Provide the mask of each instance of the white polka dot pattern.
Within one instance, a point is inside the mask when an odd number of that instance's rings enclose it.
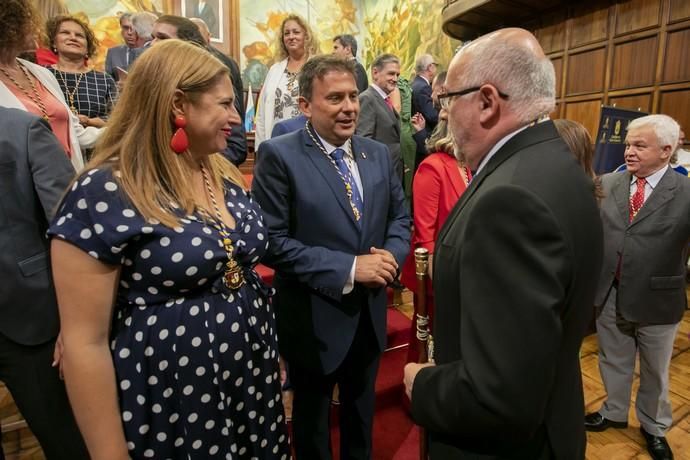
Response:
[[[122,266],[113,323],[112,353],[117,375],[121,415],[131,458],[193,458],[214,459],[237,458],[289,458],[288,438],[280,401],[280,383],[277,377],[277,343],[275,319],[268,300],[271,290],[264,285],[253,270],[253,266],[265,252],[268,242],[258,205],[240,187],[227,183],[225,199],[237,220],[236,230],[231,231],[238,261],[244,269],[247,282],[239,291],[230,292],[221,284],[226,255],[217,233],[198,216],[182,216],[181,224],[171,230],[153,219],[144,219],[124,196],[116,178],[108,170],[91,170],[81,178],[67,195],[48,233],[67,240],[104,263]]]

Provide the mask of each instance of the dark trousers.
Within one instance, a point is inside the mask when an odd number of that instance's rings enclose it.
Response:
[[[72,413],[63,382],[59,378],[57,369],[50,366],[53,360],[54,339],[44,344],[33,346],[19,345],[0,334],[0,379],[7,386],[19,410],[27,422],[29,427],[38,440],[48,460],[72,460],[89,459],[88,454]],[[0,446],[0,459],[4,459],[4,455]]]
[[[368,310],[363,309],[353,343],[344,360],[334,373],[325,376],[313,370],[291,365],[290,373],[294,394],[292,419],[293,431],[293,442],[297,460],[328,460],[332,458],[330,442],[329,418],[331,399],[335,383],[339,388],[340,459],[345,460],[355,459],[362,460],[370,459],[372,450],[372,432],[375,397],[375,381],[381,354],[377,342]]]

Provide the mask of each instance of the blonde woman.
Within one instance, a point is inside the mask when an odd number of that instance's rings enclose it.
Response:
[[[127,85],[111,117],[112,125],[96,148],[95,156],[68,192],[52,225],[52,260],[64,343],[63,370],[74,413],[93,459],[160,458],[267,458],[287,458],[289,449],[280,395],[276,330],[269,302],[270,289],[263,284],[253,268],[268,247],[261,211],[247,192],[240,172],[219,153],[224,149],[231,124],[239,123],[227,68],[203,48],[173,39],[156,44],[140,57],[129,76]]]
[[[298,77],[304,63],[312,56],[318,53],[319,43],[306,21],[299,15],[291,14],[283,20],[280,29],[279,41],[276,46],[279,61],[272,65],[267,74],[260,96],[260,100],[257,106],[255,148],[262,142],[270,137],[274,124],[280,121],[292,118],[300,115],[297,99],[299,95]]]

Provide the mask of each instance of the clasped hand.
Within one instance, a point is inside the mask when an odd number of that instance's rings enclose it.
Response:
[[[398,265],[392,254],[388,250],[371,247],[370,254],[356,256],[355,281],[372,288],[383,287],[394,280],[397,274]]]

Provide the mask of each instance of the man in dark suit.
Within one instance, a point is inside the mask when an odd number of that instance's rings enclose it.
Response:
[[[115,81],[119,81],[120,75],[117,69],[120,68],[126,72],[143,50],[143,47],[147,40],[146,36],[139,36],[132,22],[133,13],[123,13],[119,19],[122,37],[125,43],[108,49],[106,55],[105,68],[105,72],[112,76]]]
[[[374,384],[380,356],[386,343],[386,285],[392,282],[409,249],[410,221],[404,209],[401,185],[393,172],[386,147],[379,143],[353,135],[359,110],[353,63],[323,54],[305,63],[299,76],[300,108],[309,121],[308,127],[264,142],[260,146],[253,184],[253,193],[263,209],[269,232],[269,250],[263,262],[276,270],[274,285],[276,292],[273,302],[276,311],[281,353],[290,366],[290,378],[294,389],[293,422],[294,446],[298,459],[330,459],[329,409],[335,383],[340,389],[340,458],[367,459],[371,457],[371,441],[374,406]]]
[[[242,122],[231,126],[232,130],[228,140],[228,145],[223,154],[229,161],[238,166],[246,160],[247,148],[246,133],[244,127],[245,114],[243,85],[238,65],[233,59],[227,56],[210,44],[209,35],[202,32],[202,27],[191,20],[180,16],[168,15],[163,15],[155,22],[153,33],[154,41],[176,38],[195,43],[205,48],[223,63],[228,68],[235,95],[234,104]],[[204,27],[207,32],[208,27]]]
[[[553,66],[532,34],[522,29],[502,29],[471,42],[453,58],[446,80],[447,92],[439,97],[449,114],[449,127],[475,177],[447,219],[436,241],[433,269],[435,305],[434,331],[435,365],[407,364],[405,371],[406,388],[411,397],[413,419],[428,430],[431,459],[584,459],[586,440],[583,424],[584,404],[578,351],[592,315],[592,304],[602,257],[602,230],[591,179],[586,176],[546,115],[554,108],[555,78]]]
[[[669,396],[669,368],[677,329],[687,306],[685,278],[688,240],[690,236],[690,179],[675,172],[668,164],[678,142],[679,125],[667,115],[651,115],[632,120],[627,129],[625,157],[627,171],[605,175],[602,180],[604,195],[601,212],[604,228],[605,256],[595,303],[598,309],[597,328],[599,343],[599,368],[608,395],[600,410],[585,417],[585,428],[590,431],[602,431],[610,427],[625,428],[627,424],[636,356],[640,352],[640,385],[636,399],[636,413],[650,454],[654,460],[671,460],[674,456],[664,436],[672,424],[672,411]]]
[[[56,206],[74,175],[74,171],[68,158],[46,122],[22,110],[0,108],[0,279],[0,378],[6,385],[48,459],[88,459],[87,452],[71,411],[63,383],[59,378],[58,369],[51,367],[59,326],[58,311],[50,269],[48,243],[45,233]],[[0,459],[4,457],[0,445]]]
[[[351,34],[342,34],[333,38],[333,53],[341,58],[354,61],[356,74],[356,81],[357,87],[360,93],[364,92],[368,87],[368,80],[366,71],[360,62],[358,62],[356,58],[358,46],[356,39]]]
[[[398,58],[391,54],[382,54],[376,58],[372,64],[372,83],[370,87],[360,94],[359,100],[361,107],[356,133],[361,136],[371,138],[387,145],[389,149],[395,173],[399,179],[402,179],[403,171],[400,142],[401,130],[400,116],[394,108],[389,94],[397,88],[397,82],[400,72],[400,63]]]
[[[423,54],[417,58],[415,66],[416,75],[411,84],[412,90],[412,114],[421,113],[425,119],[427,132],[432,133],[438,122],[438,112],[434,105],[432,97],[432,83],[437,71],[437,65],[431,55],[427,54]]]

